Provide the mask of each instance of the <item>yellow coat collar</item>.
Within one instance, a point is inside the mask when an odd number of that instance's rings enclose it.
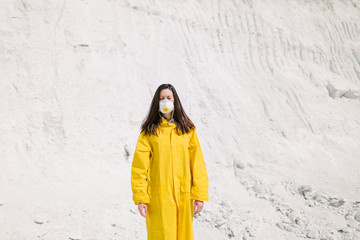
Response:
[[[176,124],[174,120],[174,122],[170,122],[168,121],[164,118],[163,117],[160,121],[160,126],[165,127],[174,127],[172,128],[176,127]]]

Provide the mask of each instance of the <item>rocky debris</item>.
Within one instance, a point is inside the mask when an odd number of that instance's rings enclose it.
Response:
[[[301,237],[305,237],[308,231],[308,228],[312,228],[304,212],[294,209],[292,207],[282,204],[280,204],[280,205],[276,207],[277,211],[281,213],[282,215],[282,222],[277,222],[276,226],[283,230],[285,230],[289,232],[293,232],[296,236]]]
[[[48,232],[47,231],[43,231],[38,233],[37,232],[37,237],[40,238],[44,237]]]
[[[351,211],[350,211],[345,215],[345,219],[348,220],[350,220],[354,218],[353,212]]]
[[[71,240],[81,240],[81,237],[79,236],[73,235],[68,238]]]
[[[341,199],[337,197],[331,197],[328,201],[330,206],[337,207],[338,207],[342,206],[345,202],[345,200],[343,199]]]
[[[355,220],[359,222],[360,222],[360,211],[356,213],[354,217]]]
[[[301,215],[300,211],[293,209],[292,208],[291,212],[290,212],[286,214],[288,217],[292,222],[297,222],[295,221],[300,220],[301,216]]]
[[[304,228],[305,227],[305,223],[300,219],[296,219],[295,222],[299,227]]]
[[[124,147],[124,156],[127,161],[129,160],[130,154],[131,156],[127,143]]]
[[[266,193],[267,191],[266,187],[262,184],[258,183],[257,182],[253,188],[253,190],[254,192],[259,194]]]
[[[360,211],[360,201],[355,201],[353,204],[353,208],[355,209],[359,209]]]
[[[350,220],[352,221],[349,221],[347,225],[351,228],[355,228],[355,229],[359,227],[359,223],[355,220]]]
[[[77,228],[73,228],[75,229],[71,229],[69,236],[69,240],[81,240],[82,237],[80,236],[82,236],[81,231]]]
[[[37,215],[36,217],[35,215],[34,222],[37,224],[43,224],[45,221],[45,219],[43,215]]]
[[[319,235],[317,230],[311,229],[312,230],[308,230],[306,236],[309,238],[315,239],[318,238]]]
[[[223,225],[227,223],[228,222],[224,219],[220,219],[216,220],[214,224],[215,228],[216,228],[220,229]]]
[[[325,226],[315,231],[311,226],[319,226],[315,219],[308,219],[306,213],[303,212],[296,209],[285,209],[280,206],[284,206],[284,202],[276,199],[276,195],[270,198],[271,202],[284,217],[286,216],[288,219],[284,218],[283,221],[276,224],[279,228],[290,232],[294,232],[297,236],[311,238],[328,240],[345,239],[359,239],[360,223],[354,218],[359,211],[360,207],[360,202],[348,203],[342,198],[337,196],[332,196],[326,193],[318,191],[314,191],[312,185],[300,185],[300,186],[293,182],[284,182],[284,188],[296,197],[297,193],[305,200],[304,204],[310,207],[320,207],[326,211],[331,211],[337,215],[341,214],[348,221],[346,226],[335,232],[332,232],[335,226]],[[347,211],[350,207],[352,210]],[[360,214],[356,217],[360,218]]]
[[[255,233],[254,229],[250,228],[252,227],[246,226],[245,229],[247,233],[249,236],[250,237],[255,237],[256,235],[256,231]]]
[[[231,206],[229,201],[220,197],[221,196],[214,195],[212,200],[218,203],[212,204],[202,211],[202,215],[194,218],[194,222],[198,224],[207,225],[211,228],[217,229],[225,236],[230,239],[253,239],[257,235],[260,228],[261,221],[261,217],[248,210],[244,211],[237,211]]]
[[[297,232],[297,227],[291,223],[287,222],[279,222],[275,224],[277,225],[276,226],[281,229],[284,230],[288,231],[289,232],[295,232],[293,233]]]
[[[340,90],[335,88],[332,84],[328,83],[327,86],[326,85],[330,97],[335,98],[341,98],[343,97],[351,99],[360,99],[360,91],[356,90],[348,89],[350,90]]]
[[[327,194],[319,192],[316,192],[313,197],[314,200],[320,203],[325,203],[329,201],[329,196]]]
[[[333,233],[326,232],[322,234],[320,234],[319,238],[322,240],[334,240],[338,239],[333,235]]]
[[[307,186],[301,186],[298,190],[299,193],[303,196],[304,196],[305,199],[307,199],[311,198],[311,194],[312,188],[310,185],[305,185]]]
[[[234,168],[240,169],[244,169],[245,167],[244,163],[238,160],[234,160]]]
[[[300,187],[296,190],[307,200],[308,200],[307,205],[312,207],[316,205],[316,203],[320,203],[327,206],[338,208],[344,205],[346,201],[342,198],[340,198],[337,196],[330,196],[329,194],[325,193],[319,191],[315,192],[312,191],[312,187],[309,185],[305,185]],[[310,200],[314,200],[316,202],[314,202]]]
[[[346,229],[342,228],[337,231],[340,233],[348,233],[350,232]]]
[[[311,239],[331,240],[344,239],[360,239],[359,236],[360,227],[355,217],[356,213],[360,211],[360,202],[351,203],[340,197],[323,192],[314,190],[313,186],[309,185],[300,185],[293,182],[283,182],[275,188],[260,179],[255,175],[246,170],[241,171],[234,165],[235,175],[250,195],[269,202],[276,210],[279,214],[281,220],[274,224],[280,229],[294,234],[294,236]],[[292,202],[285,202],[281,194],[277,193],[285,190],[300,201],[303,200],[304,206],[318,208],[336,215],[343,215],[346,221],[345,226],[343,224],[335,225],[322,225],[326,219],[314,219],[309,217],[299,206],[295,206]],[[235,238],[242,236],[242,239],[253,239],[252,234],[244,230],[237,231],[236,227],[229,227],[229,225],[233,225],[227,217],[227,221],[218,220],[215,227],[226,230],[228,234],[233,234]],[[332,230],[339,227],[337,232]],[[352,211],[346,211],[351,207]],[[358,217],[360,218],[360,212]]]
[[[230,238],[230,239],[236,236],[234,234],[232,230],[232,229],[226,229],[230,232],[227,234],[228,238]]]

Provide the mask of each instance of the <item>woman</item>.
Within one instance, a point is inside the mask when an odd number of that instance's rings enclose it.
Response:
[[[194,124],[185,113],[175,89],[171,84],[162,84],[157,89],[152,100],[148,115],[142,124],[133,159],[131,171],[131,184],[133,195],[133,199],[141,215],[146,218],[146,224],[148,236],[148,240],[189,240],[194,239],[192,226],[193,216],[200,212],[204,205],[204,201],[209,201],[208,190],[209,183],[204,159]]]

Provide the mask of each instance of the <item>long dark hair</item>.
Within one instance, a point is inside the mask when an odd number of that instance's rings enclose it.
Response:
[[[175,121],[176,125],[176,131],[180,136],[180,131],[182,134],[187,133],[192,129],[195,129],[195,126],[188,116],[186,114],[183,108],[180,100],[174,87],[170,84],[161,84],[157,89],[152,100],[147,117],[143,121],[141,127],[141,132],[145,131],[144,132],[149,135],[153,134],[157,136],[157,131],[161,118],[161,114],[159,110],[160,92],[164,89],[168,89],[172,91],[174,99],[174,110],[173,117]]]

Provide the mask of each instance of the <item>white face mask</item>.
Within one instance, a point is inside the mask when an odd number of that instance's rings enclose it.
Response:
[[[159,110],[163,113],[169,113],[173,111],[174,107],[174,106],[173,102],[167,99],[164,99],[160,101],[159,106]]]

